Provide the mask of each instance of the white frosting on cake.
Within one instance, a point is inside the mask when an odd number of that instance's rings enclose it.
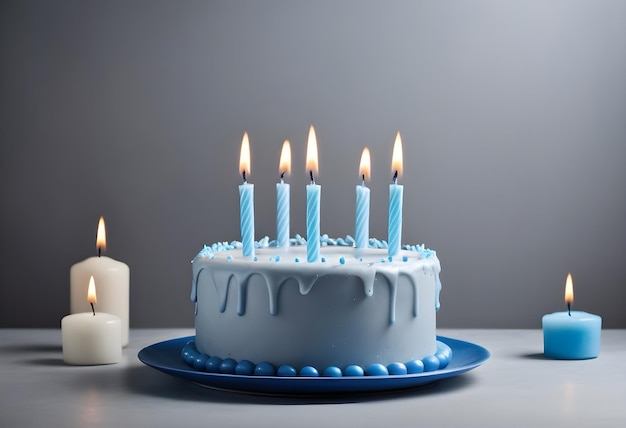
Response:
[[[301,245],[285,249],[261,245],[254,258],[243,257],[237,245],[221,244],[203,249],[193,260],[193,281],[191,298],[196,304],[196,347],[201,353],[239,360],[266,361],[276,366],[287,364],[298,369],[308,365],[321,369],[330,366],[344,367],[355,364],[365,367],[375,363],[387,364],[421,359],[436,352],[435,314],[438,306],[440,264],[434,252],[418,247],[408,247],[390,260],[385,249],[372,248],[364,249],[325,245],[321,247],[321,262],[311,263],[306,262],[306,247]]]

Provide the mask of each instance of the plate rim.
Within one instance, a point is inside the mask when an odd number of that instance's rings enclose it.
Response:
[[[316,377],[296,376],[290,377],[228,374],[220,373],[210,373],[193,369],[180,358],[180,364],[170,365],[154,356],[167,351],[169,356],[175,351],[178,356],[187,342],[194,339],[195,334],[162,341],[146,346],[138,352],[137,357],[144,364],[171,376],[178,377],[215,390],[242,393],[289,396],[308,395],[382,392],[403,389],[408,389],[426,385],[447,378],[460,375],[480,366],[490,358],[491,354],[486,348],[473,343],[449,337],[436,335],[436,340],[443,342],[452,348],[452,357],[449,365],[444,369],[405,375],[393,375],[352,377]],[[455,366],[455,348],[473,351],[476,355],[474,359],[459,366]]]

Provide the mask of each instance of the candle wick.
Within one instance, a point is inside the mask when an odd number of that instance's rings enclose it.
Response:
[[[398,171],[396,170],[394,173],[393,178],[392,180],[394,184],[397,184],[398,175]]]
[[[365,174],[362,174],[362,186],[365,186]]]
[[[568,305],[568,314],[571,318],[571,303],[568,302],[567,307]]]
[[[246,175],[246,171],[244,169],[242,172],[243,182],[244,184],[247,183]]]
[[[283,171],[280,175],[281,184],[282,183],[283,183],[285,172]]]
[[[314,171],[310,170],[310,174],[311,184],[315,184],[314,175],[313,177],[313,172]]]
[[[101,257],[101,247],[98,247],[98,257]]]
[[[94,304],[90,302],[91,308],[92,308],[93,316],[95,316],[95,311]]]

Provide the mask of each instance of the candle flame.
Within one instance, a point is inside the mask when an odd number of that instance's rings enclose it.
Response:
[[[249,138],[247,132],[244,132],[241,145],[240,157],[239,170],[243,177],[246,182],[246,176],[250,174],[250,147]]]
[[[280,159],[279,164],[279,172],[282,178],[284,174],[289,175],[291,171],[291,151],[290,142],[287,140],[285,140],[282,147]]]
[[[316,135],[313,125],[311,125],[309,131],[307,144],[306,165],[306,171],[310,173],[312,177],[313,177],[319,173],[318,169],[318,155]]]
[[[370,180],[371,161],[370,152],[366,146],[363,150],[360,161],[359,172],[359,176],[362,177],[363,181]]]
[[[106,232],[104,218],[101,216],[98,223],[97,234],[96,242],[96,246],[100,253],[101,250],[106,250]]]
[[[88,302],[94,305],[97,303],[97,299],[96,292],[94,277],[92,276],[91,276],[89,281],[88,292]]]
[[[569,304],[573,303],[574,299],[573,282],[571,273],[568,273],[567,280],[566,278],[565,293],[565,301],[568,305]]]
[[[402,175],[403,169],[403,157],[402,142],[400,132],[398,132],[396,136],[395,141],[393,146],[392,161],[392,173],[394,177],[394,181]]]

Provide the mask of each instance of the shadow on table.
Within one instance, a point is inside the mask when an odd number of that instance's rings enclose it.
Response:
[[[58,352],[62,351],[61,344],[21,344],[19,345],[6,345],[0,346],[0,349],[2,352],[18,354],[35,353],[54,352]]]
[[[0,346],[0,351],[7,354],[11,354],[22,358],[22,363],[29,364],[47,366],[60,366],[64,365],[62,358],[55,358],[54,355],[61,355],[62,351],[62,348],[60,344],[21,344],[19,345],[8,345]],[[31,358],[32,355],[41,356],[37,358]]]
[[[545,357],[544,353],[533,353],[529,354],[523,354],[519,356],[524,359],[539,360],[547,360],[549,359]]]
[[[163,398],[188,401],[206,401],[230,403],[243,403],[286,405],[309,404],[336,404],[375,401],[450,393],[470,386],[476,381],[471,373],[441,380],[432,384],[415,388],[385,392],[354,394],[337,394],[290,396],[275,396],[247,393],[241,393],[218,390],[196,384],[192,382],[161,373],[149,367],[131,367],[126,370],[126,385],[131,392]]]

